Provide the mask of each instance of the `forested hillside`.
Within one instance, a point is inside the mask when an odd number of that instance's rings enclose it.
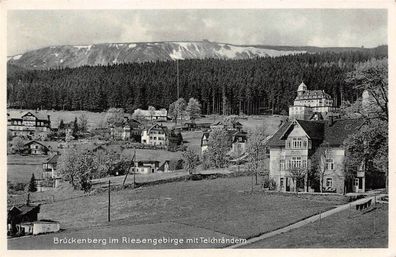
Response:
[[[259,114],[273,109],[275,113],[279,113],[283,110],[287,111],[289,106],[295,98],[298,85],[303,81],[311,89],[322,89],[334,97],[338,106],[342,100],[354,101],[361,94],[345,83],[345,74],[353,69],[356,63],[363,62],[372,58],[381,58],[386,56],[386,51],[352,51],[354,52],[307,54],[269,58],[261,58],[241,60],[219,60],[215,59],[201,60],[187,60],[179,61],[180,81],[180,97],[187,99],[191,97],[197,98],[202,103],[202,110],[204,114],[216,113],[237,114],[241,112],[248,114]],[[108,66],[86,66],[75,68],[30,71],[13,69],[8,75],[7,83],[8,107],[32,109],[32,108],[101,111],[113,107],[122,107],[129,111],[138,108],[146,108],[151,105],[157,108],[167,108],[177,97],[177,77],[175,61],[120,64]]]

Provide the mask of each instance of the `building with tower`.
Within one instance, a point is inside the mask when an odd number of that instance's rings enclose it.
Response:
[[[294,105],[289,107],[289,119],[311,120],[326,119],[330,116],[336,116],[337,112],[338,112],[337,107],[334,106],[334,102],[331,96],[322,90],[308,90],[306,85],[302,82],[299,86],[297,92],[297,96],[294,101]]]

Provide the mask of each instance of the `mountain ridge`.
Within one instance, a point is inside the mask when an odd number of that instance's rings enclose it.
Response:
[[[63,68],[67,67],[72,68],[86,65],[90,66],[115,64],[136,62],[139,63],[157,61],[166,61],[180,59],[207,59],[211,58],[218,59],[248,59],[262,57],[275,57],[289,55],[327,51],[326,49],[334,49],[331,51],[342,51],[371,50],[367,48],[325,48],[305,46],[300,47],[290,46],[241,45],[226,43],[211,42],[207,40],[201,41],[166,41],[146,42],[104,43],[85,45],[66,45],[50,46],[29,51],[21,54],[8,57],[8,64],[27,69],[39,69]]]

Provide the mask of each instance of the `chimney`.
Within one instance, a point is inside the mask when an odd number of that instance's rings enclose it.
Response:
[[[50,121],[50,115],[47,115],[48,121]]]
[[[30,202],[30,193],[28,193],[27,198],[27,200],[26,205],[29,206]]]

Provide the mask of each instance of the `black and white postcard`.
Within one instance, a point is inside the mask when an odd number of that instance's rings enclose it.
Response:
[[[89,6],[65,1],[57,3],[1,3],[5,33],[3,59],[3,138],[4,220],[2,224],[5,255],[39,253],[33,250],[172,250],[223,249],[220,254],[234,253],[236,249],[245,249],[248,254],[265,253],[292,256],[301,254],[353,256],[394,256],[395,250],[391,235],[392,228],[389,197],[392,191],[389,128],[392,111],[390,93],[392,53],[395,2],[330,3],[299,5],[279,1],[273,4],[232,2],[229,8],[223,1],[207,4],[175,2],[150,4],[123,2],[118,6],[91,2]]]

